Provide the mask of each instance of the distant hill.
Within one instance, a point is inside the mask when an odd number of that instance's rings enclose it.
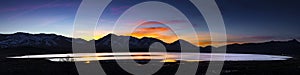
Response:
[[[77,44],[84,44],[91,41],[86,41],[82,39],[75,39],[59,35],[51,34],[33,34],[18,32],[19,33],[11,34],[0,34],[0,54],[4,54],[4,55],[12,53],[13,54],[22,54],[55,53],[68,53],[72,52],[72,40]],[[181,52],[180,43],[183,43],[190,48],[196,48],[198,47],[186,41],[182,40],[178,40],[172,43],[166,43],[158,39],[145,37],[140,39],[134,37],[128,36],[120,36],[113,34],[109,34],[98,40],[95,40],[95,44],[97,52],[111,52],[111,43],[112,43],[118,47],[120,47],[124,46],[124,40],[130,40],[129,43],[129,47],[130,51],[137,52],[144,51],[148,51],[149,47],[155,42],[157,42],[161,43],[165,47],[167,51],[172,52]],[[288,41],[273,41],[261,43],[253,43],[239,44],[235,44],[227,45],[227,52],[232,53],[253,53],[266,54],[289,55],[299,55],[300,53],[299,48],[300,50],[300,45],[299,41],[295,40],[290,40]],[[206,46],[208,47],[199,47],[200,51],[203,52],[210,52],[211,48],[220,49],[226,46],[216,48],[211,46]],[[111,40],[112,37],[118,38],[112,41]]]
[[[227,45],[227,52],[236,53],[253,53],[268,54],[285,55],[299,55],[300,53],[300,42],[295,39],[287,41],[273,41],[261,43],[251,43],[239,44],[235,44]]]

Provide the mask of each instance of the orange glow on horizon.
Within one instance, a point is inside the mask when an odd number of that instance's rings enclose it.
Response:
[[[171,43],[179,39],[178,38],[174,33],[172,33],[170,29],[166,27],[151,27],[149,28],[140,28],[136,29],[133,33],[129,34],[126,35],[132,36],[138,38],[148,37],[153,38],[159,39],[167,43]]]
[[[178,40],[178,39],[182,39],[196,46],[206,47],[207,46],[211,46],[218,47],[223,46],[229,44],[242,44],[245,42],[241,42],[235,41],[237,42],[232,41],[222,42],[218,42],[218,41],[213,43],[211,42],[211,38],[210,34],[212,34],[207,32],[196,34],[198,35],[198,39],[190,37],[188,37],[192,35],[188,34],[185,34],[179,38],[170,28],[161,26],[155,26],[151,26],[152,24],[160,24],[156,22],[149,22],[151,23],[146,23],[142,25],[148,25],[145,27],[139,27],[131,33],[126,33],[118,34],[116,35],[130,36],[135,37],[140,39],[144,37],[153,38],[159,39],[160,40],[166,43],[172,43]],[[117,34],[109,31],[99,31],[99,33],[95,33],[94,37],[91,39],[97,40],[102,38],[108,34],[110,33],[115,34]],[[242,36],[228,35],[227,34],[228,39],[238,39]],[[218,35],[223,35],[221,34],[213,33],[213,34]],[[149,26],[150,26],[152,27],[146,27]],[[86,37],[85,40],[87,40]]]
[[[179,39],[175,34],[169,35],[171,34],[167,35],[161,34],[160,32],[154,31],[150,29],[140,29],[143,30],[149,30],[147,31],[140,31],[138,30],[130,34],[126,34],[123,36],[130,36],[135,37],[140,39],[144,37],[155,38],[167,43],[172,43],[178,40]],[[209,46],[213,46],[217,47],[222,46],[226,43],[226,45],[231,44],[242,44],[246,42],[233,42],[227,41],[229,42],[214,42],[214,44],[212,45],[212,43],[210,39],[210,36],[202,35],[201,36],[198,40],[200,41],[197,41],[199,42],[191,40],[194,38],[184,38],[186,37],[180,38],[187,41],[194,45],[204,47]],[[92,38],[95,40],[101,39],[102,38],[108,34],[104,35],[102,34],[100,35],[96,35]],[[159,29],[155,29],[154,27],[154,30],[161,30]],[[162,29],[163,32],[166,29]]]
[[[158,33],[153,32],[153,33],[148,32],[148,34],[145,34],[141,32],[134,32],[131,34],[127,34],[124,36],[130,36],[135,37],[140,39],[144,37],[155,38],[163,41],[164,42],[168,43],[172,43],[178,40],[179,39],[175,34],[171,35],[165,35]],[[223,42],[214,42],[214,45],[212,45],[212,42],[210,41],[210,37],[204,37],[206,36],[202,37],[204,36],[198,38],[199,42],[193,41],[188,38],[182,38],[182,39],[187,41],[197,46],[205,47],[206,46],[211,46],[211,45],[217,47],[221,46],[223,45],[219,45],[225,43]],[[105,36],[107,35],[98,35],[93,37],[95,38],[93,39],[100,39]],[[226,44],[243,44],[243,42],[226,42]]]

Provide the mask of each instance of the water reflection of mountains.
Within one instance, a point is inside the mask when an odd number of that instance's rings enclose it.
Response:
[[[33,34],[18,32],[19,33],[11,34],[0,34],[0,51],[1,55],[14,54],[25,54],[32,53],[30,54],[51,53],[68,53],[72,52],[72,38],[62,36],[53,34]],[[139,39],[134,37],[126,36],[119,36],[112,34],[108,34],[108,35],[98,40],[95,40],[95,44],[97,52],[111,52],[111,43],[115,44],[119,44],[122,39],[126,39],[128,38],[130,39],[129,44],[130,51],[135,52],[143,52],[148,51],[150,45],[155,42],[159,42],[164,45],[167,51],[172,52],[181,52],[180,43],[184,43],[190,47],[198,47],[183,40],[179,40],[169,44],[157,39],[153,38],[143,38]],[[300,43],[296,40],[290,40],[288,41],[273,41],[261,43],[255,43],[237,44],[227,45],[227,52],[232,53],[251,53],[266,54],[287,55],[292,55],[292,56],[300,54],[300,51],[297,49],[300,49]],[[210,52],[211,48],[219,49],[223,47],[221,47],[215,48],[217,47],[208,46],[206,47],[199,47],[200,51],[203,52]],[[83,45],[89,42],[91,42],[80,39],[74,39],[73,41],[77,44],[81,44]],[[117,37],[118,39],[111,42],[111,37]]]

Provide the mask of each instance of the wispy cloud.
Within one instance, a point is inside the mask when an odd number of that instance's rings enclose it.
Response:
[[[44,18],[42,23],[41,21],[41,25],[40,23],[41,26],[45,26],[53,24],[58,22],[63,21],[69,18],[68,16],[56,16],[54,17]]]
[[[76,6],[76,2],[62,2],[54,1],[52,2],[41,4],[32,4],[18,5],[10,7],[2,8],[0,8],[0,13],[15,12],[17,13],[13,15],[12,15],[6,19],[11,20],[21,17],[20,16],[26,15],[26,14],[40,9],[55,8],[70,7]]]
[[[118,7],[114,7],[110,8],[110,12],[115,15],[119,15],[120,14],[130,7],[131,6],[120,6]]]
[[[165,27],[150,27],[146,28],[138,28],[137,31],[140,32],[162,32],[170,30],[169,28]]]
[[[142,23],[141,26],[146,26],[150,25],[163,24],[159,22],[162,22],[166,24],[172,24],[185,23],[188,21],[184,20],[165,20],[167,21],[162,21],[158,22],[154,21],[150,21]]]

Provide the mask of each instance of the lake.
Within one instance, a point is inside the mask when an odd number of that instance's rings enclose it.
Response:
[[[269,61],[282,60],[286,60],[291,58],[293,57],[285,56],[273,55],[253,54],[244,54],[224,53],[187,53],[169,52],[117,52],[113,53],[79,53],[59,54],[52,54],[32,55],[18,56],[12,57],[8,57],[6,58],[21,59],[38,59],[42,58],[55,62],[86,62],[88,63],[92,61],[96,61],[113,60],[154,60],[160,62],[172,62],[181,61],[192,62],[211,61]]]

